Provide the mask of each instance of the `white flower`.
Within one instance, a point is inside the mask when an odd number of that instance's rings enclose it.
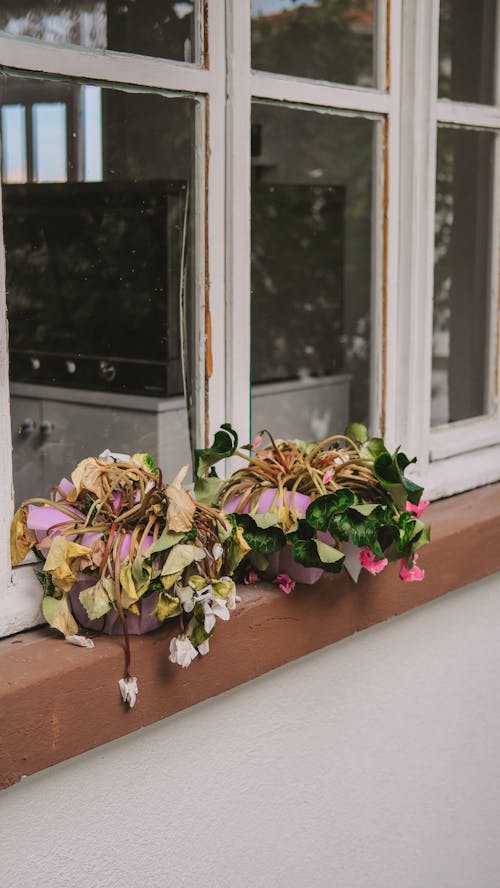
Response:
[[[189,639],[184,636],[173,637],[170,643],[170,654],[169,659],[172,663],[177,664],[186,669],[192,661],[198,654],[198,652]]]
[[[98,457],[99,461],[106,463],[121,462],[127,462],[131,459],[130,455],[116,452],[112,452],[108,449],[105,449]]]
[[[94,648],[94,642],[90,639],[80,635],[70,635],[65,637],[65,641],[75,645],[87,648]]]
[[[138,692],[138,687],[137,678],[134,676],[129,676],[118,681],[122,697],[124,703],[127,703],[131,709],[135,704]]]
[[[209,651],[209,639],[205,639],[199,646],[198,644],[198,651],[202,656],[206,655]]]
[[[216,596],[213,596],[211,604],[211,609],[213,614],[218,618],[222,620],[226,621],[230,619],[230,615],[226,601]]]
[[[206,633],[210,633],[215,626],[216,622],[216,616],[208,600],[204,600],[202,604],[205,617],[204,622],[204,629]]]

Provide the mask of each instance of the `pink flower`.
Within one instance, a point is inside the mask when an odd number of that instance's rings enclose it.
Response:
[[[415,505],[409,501],[406,502],[405,510],[415,515],[418,520],[429,505],[430,501],[421,500],[419,504]]]
[[[425,576],[425,571],[417,566],[416,562],[418,559],[418,555],[412,555],[413,567],[408,567],[408,560],[405,558],[402,559],[399,574],[400,579],[407,582],[414,581],[422,581]]]
[[[330,482],[333,479],[334,475],[334,469],[331,468],[327,470],[323,476],[323,483],[326,484]]]
[[[287,595],[291,593],[295,587],[296,583],[288,574],[284,573],[279,573],[273,581],[273,583],[277,584],[282,592]]]
[[[246,585],[250,585],[255,583],[259,581],[259,576],[257,572],[252,570],[250,570],[245,576],[243,580],[244,584]]]
[[[360,553],[360,562],[362,567],[372,574],[375,575],[384,570],[388,563],[388,558],[377,559],[375,553],[368,547],[364,547]]]
[[[253,450],[256,450],[261,444],[263,440],[263,436],[261,434],[257,434],[254,438],[251,445]]]

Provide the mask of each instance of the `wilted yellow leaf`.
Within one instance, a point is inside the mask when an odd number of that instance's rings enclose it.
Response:
[[[76,579],[76,575],[72,569],[72,563],[75,559],[88,554],[92,551],[89,547],[78,544],[61,535],[57,535],[53,540],[43,569],[52,574],[52,578],[56,587],[64,591],[69,591]]]
[[[105,615],[111,608],[111,603],[114,599],[114,581],[110,578],[101,579],[100,578],[95,585],[81,591],[79,597],[80,601],[87,613],[89,619],[97,619]]]
[[[169,595],[166,591],[159,594],[157,605],[153,613],[160,622],[177,615],[180,611],[180,601],[177,596]]]
[[[46,594],[42,601],[42,608],[43,616],[51,626],[59,631],[65,636],[78,634],[78,626],[70,610],[66,594],[60,600]]]
[[[201,561],[205,556],[205,551],[197,546],[189,544],[178,544],[171,549],[161,572],[163,576],[169,575],[175,573],[181,572],[188,566],[195,562]]]
[[[186,532],[190,530],[192,526],[196,507],[195,503],[188,492],[182,486],[182,482],[187,472],[188,467],[184,466],[172,482],[166,489],[166,493],[168,501],[167,516],[167,524],[170,531],[179,532]]]
[[[11,561],[13,565],[20,564],[37,541],[36,533],[27,527],[27,507],[20,507],[16,512],[13,518],[11,526],[10,535]]]
[[[150,583],[152,568],[144,564],[141,573],[141,578],[138,582],[133,570],[133,565],[127,560],[122,565],[120,572],[120,579],[122,603],[124,608],[129,608],[136,602],[137,602],[147,589]]]

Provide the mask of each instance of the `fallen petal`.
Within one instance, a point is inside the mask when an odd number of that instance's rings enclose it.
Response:
[[[94,648],[94,644],[93,640],[84,636],[78,635],[70,635],[65,637],[65,641],[75,645],[87,648]]]

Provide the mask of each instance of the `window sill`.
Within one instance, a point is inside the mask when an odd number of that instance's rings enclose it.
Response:
[[[117,683],[122,674],[123,662],[122,642],[118,637],[98,636],[93,651],[69,645],[45,627],[0,641],[0,717],[2,744],[0,751],[0,788],[5,788],[28,775],[145,726],[252,679],[276,667],[427,602],[500,569],[500,482],[432,504],[427,515],[433,526],[433,542],[422,552],[421,563],[427,571],[425,583],[400,583],[397,564],[391,564],[380,578],[363,573],[356,586],[347,575],[323,577],[314,587],[299,587],[287,598],[267,583],[241,589],[242,601],[228,624],[219,624],[209,657],[199,658],[186,671],[168,662],[168,642],[173,630],[167,626],[151,634],[132,639],[133,668],[139,679],[140,692],[135,709],[127,710],[122,703]]]

